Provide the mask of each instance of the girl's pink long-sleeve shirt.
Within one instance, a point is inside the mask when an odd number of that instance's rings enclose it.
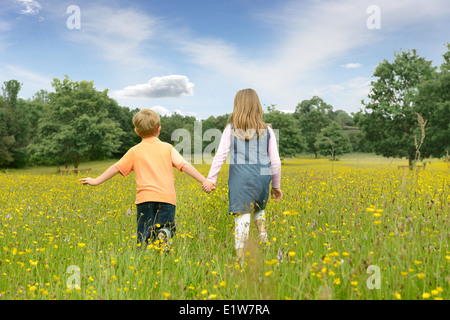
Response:
[[[219,172],[222,166],[225,161],[230,150],[231,144],[231,126],[229,123],[225,128],[223,132],[222,136],[216,155],[214,156],[212,164],[207,179],[212,181],[216,183]],[[272,188],[280,188],[281,172],[281,163],[279,155],[274,132],[272,128],[268,125],[269,137],[269,142],[268,153],[270,160],[271,165],[272,181]]]

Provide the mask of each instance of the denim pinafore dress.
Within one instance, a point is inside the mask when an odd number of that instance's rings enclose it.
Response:
[[[257,212],[265,209],[268,199],[270,191],[270,184],[272,177],[270,169],[271,165],[268,153],[269,141],[269,130],[265,130],[260,133],[260,138],[255,133],[252,138],[248,140],[242,139],[235,137],[233,124],[231,124],[231,135],[229,176],[228,183],[229,189],[228,193],[229,197],[229,214],[237,214]]]

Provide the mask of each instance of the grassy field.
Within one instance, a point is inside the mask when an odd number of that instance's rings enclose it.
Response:
[[[227,214],[228,206],[227,186],[228,166],[223,166],[215,191],[207,196],[196,181],[184,174],[176,172],[177,204],[177,234],[169,254],[162,253],[161,244],[155,243],[141,251],[136,244],[135,182],[133,174],[125,178],[117,176],[98,187],[82,186],[77,180],[85,174],[57,174],[57,168],[37,168],[0,173],[0,299],[293,299],[448,299],[450,295],[450,179],[450,170],[446,162],[435,159],[427,162],[425,170],[413,171],[398,169],[398,165],[407,165],[407,160],[391,160],[369,155],[353,154],[334,162],[306,157],[283,160],[282,173],[283,201],[269,203],[266,209],[269,243],[259,244],[253,227],[247,250],[247,258],[242,266],[236,259],[234,248],[234,219]],[[96,176],[115,161],[82,164],[93,169],[90,176]],[[196,166],[205,176],[208,172],[209,165]]]

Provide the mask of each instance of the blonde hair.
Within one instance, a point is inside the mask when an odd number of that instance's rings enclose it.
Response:
[[[263,110],[258,96],[255,90],[251,89],[244,89],[238,91],[235,96],[233,111],[229,119],[229,122],[234,124],[234,135],[238,138],[249,140],[256,132],[258,139],[260,136],[260,131],[264,129],[262,137],[266,135],[267,124],[262,121]]]
[[[150,109],[142,109],[133,116],[133,123],[139,136],[143,137],[156,136],[157,132],[160,125],[160,118],[158,114],[154,111]]]

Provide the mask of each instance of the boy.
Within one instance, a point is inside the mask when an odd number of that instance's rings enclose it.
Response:
[[[95,179],[89,177],[80,180],[84,185],[88,184],[94,186],[102,183],[119,173],[124,177],[135,170],[137,187],[136,203],[137,211],[137,244],[145,245],[149,240],[153,242],[157,238],[169,244],[176,231],[175,224],[176,192],[175,194],[173,167],[189,175],[201,183],[204,190],[209,193],[215,188],[215,184],[208,180],[183,158],[173,146],[168,143],[162,142],[158,138],[161,128],[159,115],[151,109],[142,109],[133,116],[134,131],[143,139],[140,143],[129,149],[127,153],[116,163]]]

